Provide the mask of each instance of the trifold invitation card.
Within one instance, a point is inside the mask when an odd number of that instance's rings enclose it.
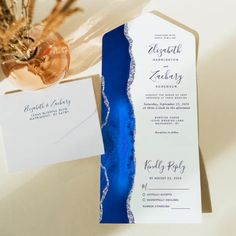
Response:
[[[41,167],[50,164],[103,154],[103,145],[101,132],[94,92],[91,78],[71,81],[64,83],[58,84],[52,87],[38,91],[28,92],[16,92],[0,96],[0,118],[6,157],[9,171],[17,171],[37,167]]]
[[[102,63],[103,85],[103,134],[105,153],[101,158],[101,184],[100,207],[100,223],[199,223],[201,219],[201,202],[199,158],[196,70],[196,51],[195,38],[193,34],[149,12],[107,33],[103,39],[103,59]]]

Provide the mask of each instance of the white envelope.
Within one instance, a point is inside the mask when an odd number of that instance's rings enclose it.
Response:
[[[38,91],[13,93],[0,96],[0,118],[5,148],[5,152],[9,171],[17,171],[25,169],[44,166],[50,164],[83,158],[103,154],[104,151],[100,126],[93,88],[91,78],[56,85],[52,87]]]

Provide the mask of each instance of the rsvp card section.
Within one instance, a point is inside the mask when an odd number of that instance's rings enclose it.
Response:
[[[56,85],[56,86],[39,91],[31,92],[19,92],[0,96],[0,101],[1,123],[8,167],[10,171],[16,171],[31,168],[44,166],[50,164],[72,160],[103,154],[103,145],[95,98],[91,79],[83,79]]]
[[[148,14],[133,21],[128,24],[128,36],[133,39],[132,52],[136,67],[136,71],[131,89],[131,95],[133,102],[136,121],[135,153],[136,159],[136,173],[130,206],[137,223],[196,223],[201,221],[201,214],[200,186],[199,167],[198,138],[197,103],[196,70],[196,54],[195,39],[192,33],[186,31],[152,14]],[[139,38],[142,31],[142,40]]]

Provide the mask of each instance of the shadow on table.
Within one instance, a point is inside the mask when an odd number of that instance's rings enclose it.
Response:
[[[29,180],[29,182],[14,191],[5,198],[0,200],[0,229],[1,235],[7,236],[9,235],[28,236],[68,236],[73,235],[90,236],[99,235],[104,236],[109,235],[119,226],[103,226],[99,224],[99,207],[100,203],[99,196],[99,166],[100,168],[99,158],[90,158],[84,160],[76,161],[55,165],[46,169],[41,171],[37,176]],[[16,179],[18,174],[15,174]]]

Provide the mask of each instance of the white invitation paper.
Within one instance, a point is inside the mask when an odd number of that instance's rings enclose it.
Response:
[[[0,117],[6,156],[8,167],[10,171],[17,171],[31,168],[40,167],[50,164],[72,160],[103,154],[103,145],[95,98],[91,79],[83,79],[59,84],[49,88],[32,92],[18,92],[0,96]]]
[[[102,158],[101,181],[101,223],[199,223],[201,219],[201,203],[198,132],[197,90],[196,75],[196,44],[194,35],[182,28],[152,13],[148,13],[139,17],[116,29],[106,34],[103,41],[103,72],[105,88],[104,104],[109,101],[109,116],[104,132],[104,139],[105,149],[109,151]],[[119,77],[121,81],[126,80],[126,87],[122,85],[123,93],[118,93],[118,85],[112,86]],[[116,139],[119,144],[115,143]]]
[[[137,223],[153,223],[157,222],[166,223],[189,223],[200,222],[201,216],[200,182],[198,132],[197,96],[196,75],[196,48],[194,35],[152,14],[148,14],[133,21],[128,24],[128,34],[133,40],[132,52],[136,65],[136,71],[131,89],[131,95],[133,102],[136,121],[135,153],[136,159],[136,171],[133,194],[131,201],[131,208]]]

